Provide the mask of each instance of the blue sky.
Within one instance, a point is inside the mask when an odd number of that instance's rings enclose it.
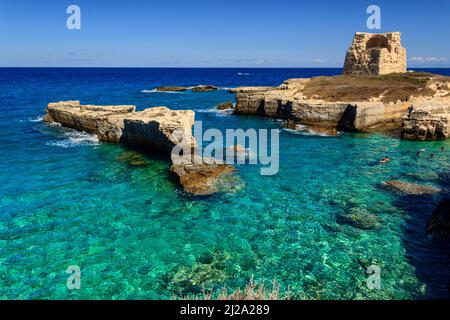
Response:
[[[409,67],[450,67],[450,25],[449,20],[450,0],[416,1],[412,0],[366,1],[353,0],[335,1],[318,0],[276,1],[203,1],[173,0],[169,1],[63,0],[0,0],[0,66],[93,66],[144,67],[158,66],[231,67],[341,67],[355,31],[369,31],[366,26],[368,5],[375,4],[381,7],[382,29],[378,32],[401,31],[403,43],[408,51]],[[81,10],[81,30],[66,29],[67,7],[72,4],[78,5]]]

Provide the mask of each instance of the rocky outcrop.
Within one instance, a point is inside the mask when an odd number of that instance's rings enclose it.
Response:
[[[219,110],[224,110],[233,109],[234,107],[233,103],[231,101],[227,101],[227,102],[222,103],[216,106],[216,109]]]
[[[163,92],[181,92],[189,90],[189,89],[194,92],[205,92],[214,91],[218,89],[216,86],[210,85],[199,85],[191,87],[181,86],[160,86],[155,88],[156,91]]]
[[[350,225],[357,228],[367,230],[372,229],[376,229],[381,227],[382,221],[378,216],[367,211],[367,209],[360,207],[354,207],[347,212],[338,216],[338,222],[344,224]]]
[[[175,145],[182,145],[186,146],[195,153],[196,143],[192,135],[195,113],[190,110],[172,110],[166,107],[156,107],[137,112],[135,106],[105,106],[81,105],[79,101],[64,101],[66,102],[50,103],[47,108],[44,120],[48,122],[56,122],[71,128],[97,134],[100,141],[122,143],[150,150],[157,150],[167,156],[171,155],[172,150]],[[187,163],[172,166],[172,171],[180,177],[179,181],[188,193],[204,195],[219,191],[212,181],[216,181],[225,173],[231,171],[232,167],[218,163],[204,163],[197,158],[195,163]]]
[[[185,91],[189,88],[186,87],[178,86],[161,86],[156,88],[156,91],[169,92],[176,92]]]
[[[424,102],[419,102],[416,104],[411,105],[410,109],[403,117],[401,134],[403,139],[422,140],[436,140],[450,138],[450,98],[446,101]]]
[[[393,180],[391,181],[384,182],[384,186],[407,195],[433,195],[437,194],[441,192],[441,189],[432,186],[424,185],[413,183],[406,182],[404,181]]]
[[[359,32],[355,34],[351,47],[348,49],[345,60],[343,74],[371,75],[380,75],[394,73],[402,73],[406,72],[406,49],[401,46],[401,33],[397,32],[378,34]]]
[[[434,211],[430,220],[428,224],[428,232],[439,238],[450,238],[450,199],[443,199],[438,206]]]
[[[448,78],[436,75],[413,72],[402,74],[379,76],[351,76],[319,77],[304,79],[289,79],[275,89],[269,89],[265,87],[260,90],[242,91],[236,94],[237,103],[234,110],[234,114],[253,115],[276,118],[288,120],[284,124],[291,128],[295,128],[297,124],[309,126],[317,131],[329,132],[346,131],[367,131],[385,129],[401,129],[403,117],[411,107],[421,101],[424,110],[430,110],[438,100],[441,106],[438,120],[442,122],[442,117],[450,115],[447,108],[450,104],[445,96],[450,94],[450,90],[447,84]]]
[[[172,110],[166,107],[154,107],[138,112],[132,113],[123,119],[123,123],[122,136],[120,141],[132,146],[156,148],[163,151],[169,155],[175,145],[183,143],[188,144],[193,147],[197,146],[192,135],[192,127],[194,123],[195,113],[190,110]]]
[[[135,106],[102,106],[80,105],[80,101],[64,101],[66,102],[49,103],[44,118],[45,122],[56,122],[60,123],[64,126],[91,133],[97,133],[99,120],[100,121],[110,116],[118,116],[122,119],[124,115],[135,112]]]

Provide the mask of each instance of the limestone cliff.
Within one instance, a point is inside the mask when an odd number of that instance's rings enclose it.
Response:
[[[380,75],[394,73],[402,73],[406,72],[406,49],[401,46],[401,33],[397,32],[377,34],[359,32],[355,34],[351,47],[347,50],[344,66],[344,74],[373,75]]]
[[[448,98],[447,101],[435,101],[427,102],[422,101],[412,104],[408,112],[403,116],[402,129],[402,138],[416,140],[436,140],[450,138],[450,102]]]

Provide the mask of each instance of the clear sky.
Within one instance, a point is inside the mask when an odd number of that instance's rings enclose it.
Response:
[[[280,1],[264,0],[255,1],[173,0],[160,1],[120,0],[0,0],[0,66],[93,66],[144,67],[158,66],[229,67],[341,67],[348,47],[355,31],[368,31],[366,24],[367,17],[366,8],[373,3],[381,7],[382,29],[375,32],[402,31],[403,44],[408,50],[409,67],[450,67],[450,0],[390,0],[380,1],[346,0],[341,1],[313,0]],[[67,15],[66,10],[73,3],[81,8],[81,30],[69,30],[66,26]]]

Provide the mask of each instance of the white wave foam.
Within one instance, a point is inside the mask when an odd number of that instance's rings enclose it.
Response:
[[[236,89],[235,88],[229,87],[218,87],[218,90],[222,90],[227,91],[232,89]]]
[[[42,122],[43,120],[43,116],[36,116],[38,117],[30,118],[29,117],[29,121],[32,122]]]
[[[238,72],[237,75],[242,76],[250,76],[251,74],[252,73],[248,73]]]
[[[216,115],[217,116],[227,116],[233,114],[233,109],[231,109],[219,110],[215,108],[210,108],[212,109],[202,109],[194,110],[195,112],[202,113],[211,113]]]
[[[67,148],[86,145],[99,145],[99,140],[97,135],[84,132],[77,131],[72,129],[64,128],[63,133],[62,139],[57,141],[49,142],[48,141],[47,145],[56,146],[60,147]]]
[[[158,91],[157,89],[154,89],[150,90],[143,90],[140,92],[145,93],[169,93],[174,94],[172,93],[180,94],[184,92],[180,91]]]

